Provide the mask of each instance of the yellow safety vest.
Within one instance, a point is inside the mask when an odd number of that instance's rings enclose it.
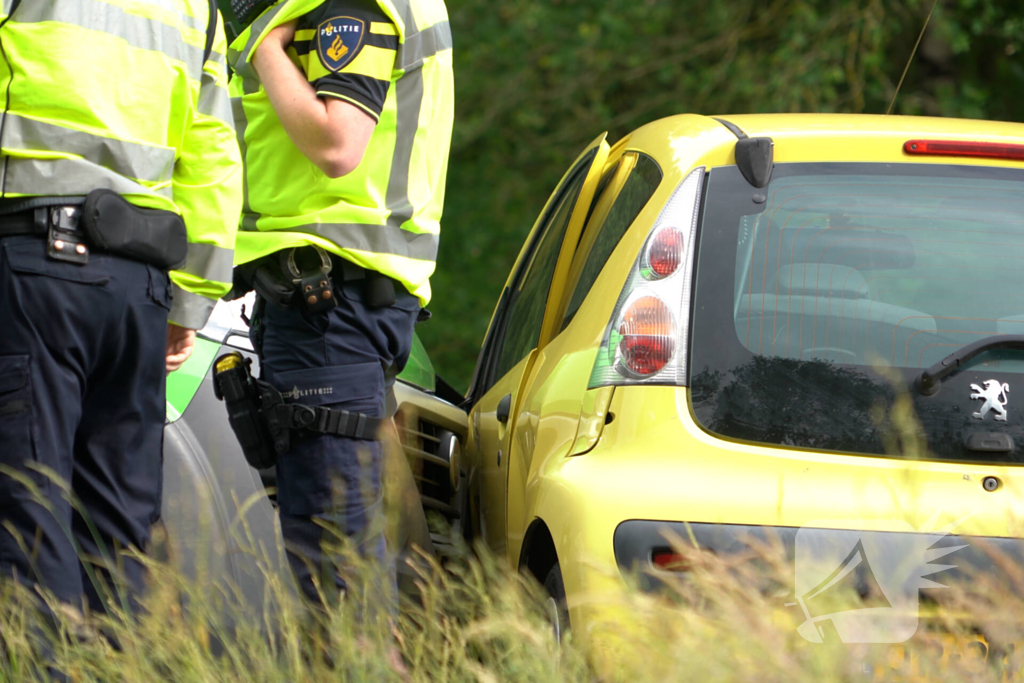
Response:
[[[286,248],[315,244],[360,265],[397,279],[426,306],[430,296],[429,278],[435,266],[454,112],[451,34],[444,0],[376,0],[398,30],[399,46],[384,107],[360,166],[348,175],[332,180],[300,153],[285,133],[251,64],[253,52],[271,29],[316,9],[324,0],[285,0],[266,11],[231,44],[228,57],[236,74],[230,85],[236,125],[245,163],[246,197],[236,251],[236,263],[244,263]]]
[[[187,226],[189,246],[186,266],[170,274],[175,285],[171,321],[189,328],[203,327],[218,298],[230,290],[234,243],[242,196],[241,160],[234,131],[227,88],[226,39],[219,21],[210,58],[203,64],[210,7],[208,0],[123,0],[116,3],[99,0],[21,0],[11,15],[12,0],[1,0],[0,39],[7,60],[0,59],[0,88],[9,89],[9,105],[0,125],[0,151],[5,157],[0,167],[0,193],[5,197],[87,194],[98,187],[114,190],[136,205],[179,212]]]

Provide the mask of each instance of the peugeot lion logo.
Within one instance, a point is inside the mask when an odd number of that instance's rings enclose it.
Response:
[[[984,389],[976,384],[971,384],[972,393],[970,398],[974,400],[986,399],[979,411],[972,414],[975,419],[984,420],[989,411],[995,410],[996,414],[994,420],[1007,422],[1007,412],[1005,406],[1008,401],[1009,386],[994,379],[984,381]]]

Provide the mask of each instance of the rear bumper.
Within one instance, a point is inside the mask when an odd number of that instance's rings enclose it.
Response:
[[[782,527],[674,522],[646,520],[630,520],[620,523],[615,531],[613,545],[617,567],[624,574],[638,574],[642,588],[653,591],[663,586],[658,576],[666,573],[653,567],[652,558],[653,553],[671,550],[674,543],[723,556],[733,556],[755,551],[778,553],[786,562],[795,563],[799,544],[802,558],[820,549],[822,539],[834,540],[840,544],[852,545],[864,537],[879,544],[899,552],[901,540],[914,541],[907,536],[923,537],[925,535],[890,531]],[[1004,561],[1014,568],[1024,566],[1024,540],[1013,538],[973,537],[947,535],[926,546],[926,550],[961,548],[934,560],[934,564],[949,567],[928,577],[935,582],[945,584],[967,581],[981,574],[1012,589],[1015,583],[1000,565]],[[938,588],[924,587],[921,593],[926,596]]]

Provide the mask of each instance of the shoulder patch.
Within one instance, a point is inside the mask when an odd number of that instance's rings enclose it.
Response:
[[[363,43],[367,28],[363,20],[351,17],[333,17],[321,23],[317,28],[316,49],[322,64],[331,72],[336,72],[343,68],[353,60],[358,53]]]

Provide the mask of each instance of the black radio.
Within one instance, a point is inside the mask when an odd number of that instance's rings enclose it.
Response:
[[[225,29],[229,43],[231,42],[268,8],[275,4],[276,0],[217,0],[222,15],[224,19]]]

